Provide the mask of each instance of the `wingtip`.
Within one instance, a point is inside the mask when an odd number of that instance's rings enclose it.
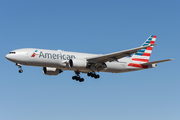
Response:
[[[175,59],[173,59],[167,59],[164,61],[171,61]]]
[[[169,59],[169,61],[175,60],[173,59]]]

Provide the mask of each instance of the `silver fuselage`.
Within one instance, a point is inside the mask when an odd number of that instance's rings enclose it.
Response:
[[[19,63],[19,64],[31,66],[48,67],[52,67],[57,68],[63,70],[67,70],[84,72],[85,73],[93,71],[87,67],[81,68],[70,68],[68,64],[68,63],[70,59],[74,59],[85,60],[92,57],[97,57],[102,55],[95,54],[81,53],[75,52],[71,52],[59,50],[52,50],[40,49],[30,48],[26,48],[24,49],[20,49],[14,50],[8,54],[6,56],[7,59],[15,63]],[[125,57],[120,59],[119,59],[116,61],[111,62],[107,62],[105,63],[107,67],[99,71],[95,71],[98,72],[106,72],[117,73],[126,72],[138,70],[144,69],[143,68],[128,66],[129,64],[133,62],[131,58]],[[34,53],[34,57],[33,55]]]

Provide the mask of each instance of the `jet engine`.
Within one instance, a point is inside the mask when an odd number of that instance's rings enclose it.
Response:
[[[47,67],[43,67],[43,73],[46,75],[57,75],[62,72],[61,70],[57,68]]]
[[[85,60],[81,59],[83,60],[77,59],[72,59],[74,60],[70,59],[69,62],[69,67],[72,68],[86,68],[87,66],[87,61],[84,59]]]

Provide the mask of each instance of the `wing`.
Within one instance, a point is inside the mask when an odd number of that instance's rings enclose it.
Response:
[[[110,61],[108,62],[116,61],[121,58],[128,56],[130,56],[132,54],[136,53],[138,50],[152,46],[156,45],[154,44],[150,44],[150,45],[139,47],[127,50],[117,52],[103,55],[101,56],[90,58],[87,59],[87,61],[95,63],[93,62],[104,62],[102,63],[107,62]]]

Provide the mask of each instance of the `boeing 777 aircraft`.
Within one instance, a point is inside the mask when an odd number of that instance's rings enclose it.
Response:
[[[164,62],[172,60],[173,59],[168,59],[164,60],[149,62],[149,59],[156,39],[156,35],[151,35],[144,43],[141,47],[139,47],[127,50],[117,52],[103,55],[101,54],[92,54],[84,53],[70,52],[59,50],[52,50],[40,49],[30,48],[20,49],[14,50],[10,52],[6,56],[7,59],[15,63],[20,68],[19,73],[23,73],[22,66],[22,65],[35,66],[43,67],[43,73],[46,75],[57,75],[63,71],[61,70],[69,70],[74,71],[76,75],[72,77],[72,79],[81,82],[85,81],[83,80],[85,79],[80,77],[80,73],[87,73],[87,75],[95,78],[96,79],[100,77],[96,72],[103,72],[118,73],[134,71],[138,70],[142,70],[156,67],[158,62],[159,63]]]

